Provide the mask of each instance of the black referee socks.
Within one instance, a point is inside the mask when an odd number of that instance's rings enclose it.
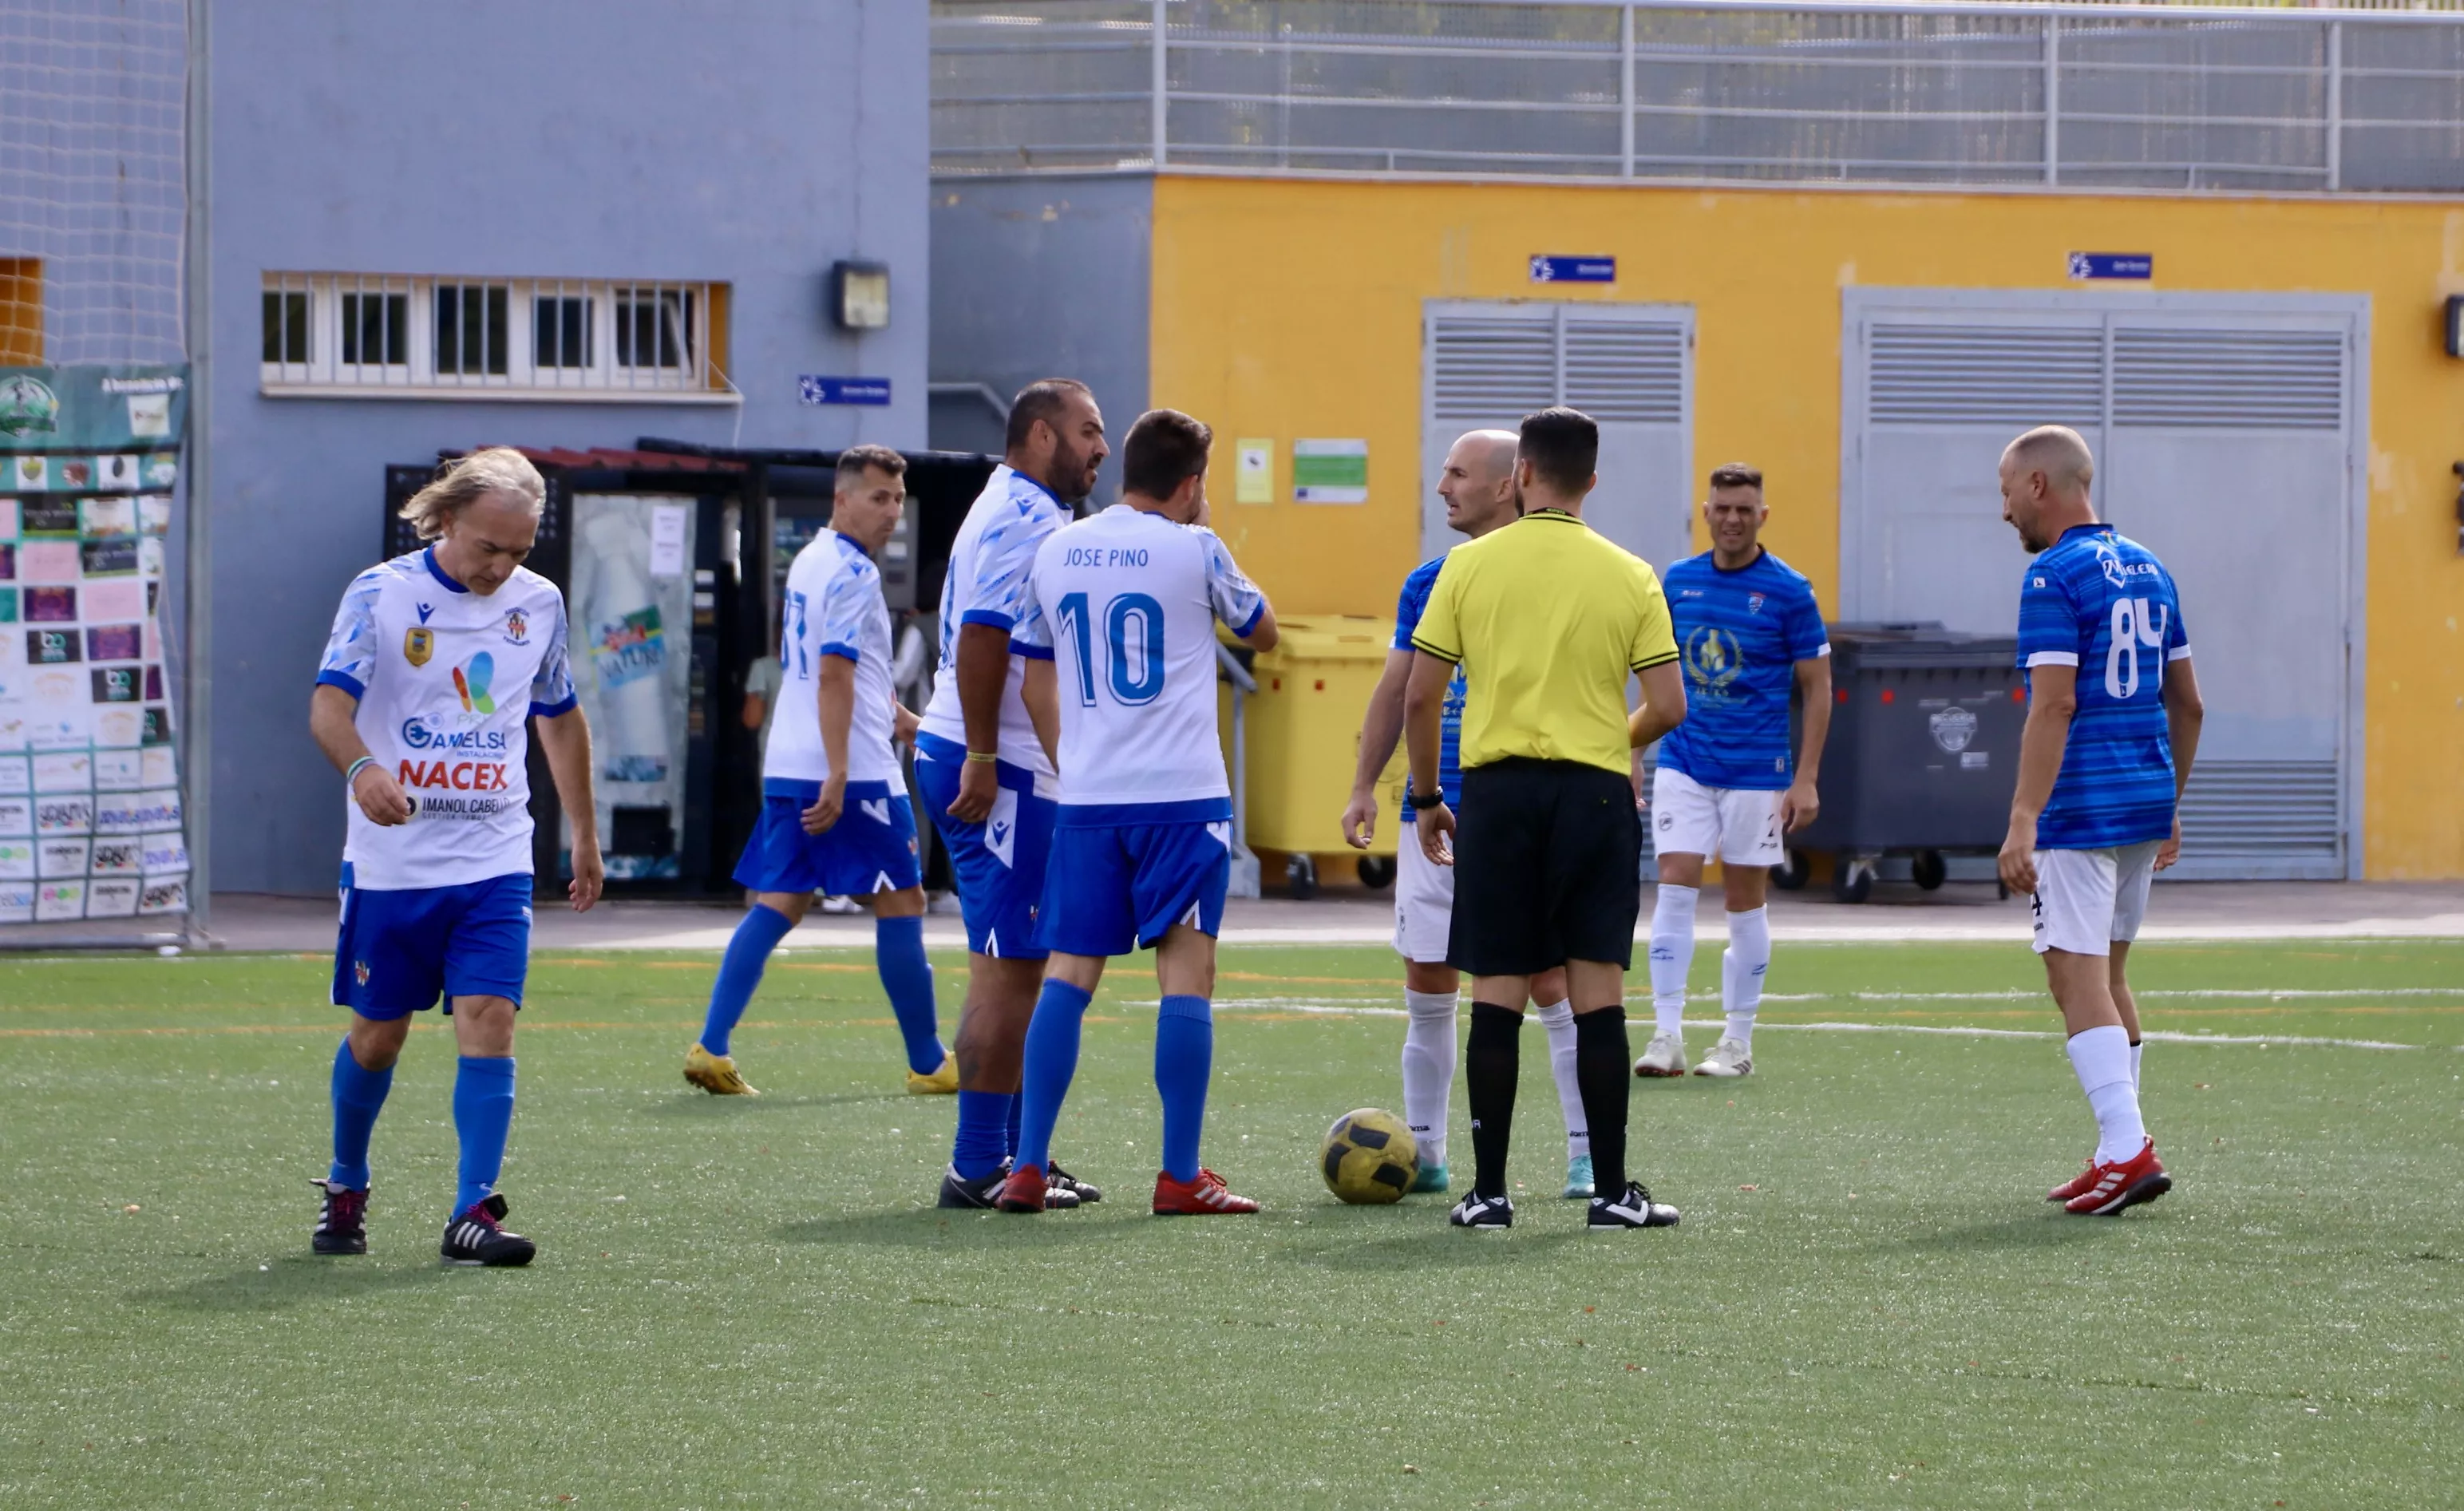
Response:
[[[1595,1192],[1606,1197],[1621,1196],[1628,1179],[1625,1167],[1631,1075],[1625,1008],[1618,1004],[1588,1012],[1577,1011],[1574,1017],[1576,1078],[1588,1128]]]
[[[1525,1018],[1522,1013],[1485,1002],[1474,1002],[1463,1062],[1475,1157],[1474,1192],[1481,1196],[1504,1196],[1507,1192],[1506,1174],[1513,1108],[1519,1072],[1519,1034]]]

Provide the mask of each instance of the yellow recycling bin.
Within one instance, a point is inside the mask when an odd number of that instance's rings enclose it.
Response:
[[[1351,791],[1364,712],[1384,668],[1395,631],[1393,621],[1367,617],[1313,616],[1281,620],[1278,646],[1254,660],[1257,692],[1245,701],[1246,840],[1253,848],[1284,852],[1291,858],[1286,876],[1294,896],[1308,897],[1316,890],[1316,857],[1359,857],[1344,843],[1338,821]],[[1399,741],[1378,782],[1380,821],[1361,871],[1363,882],[1381,887],[1392,879],[1405,762]],[[1228,742],[1232,728],[1227,715],[1221,723]]]

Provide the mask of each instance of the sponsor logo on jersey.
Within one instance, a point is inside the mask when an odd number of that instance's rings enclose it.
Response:
[[[507,610],[503,633],[506,643],[517,646],[527,646],[527,619],[522,610],[517,607]]]
[[[1689,678],[1699,686],[1714,692],[1725,691],[1744,670],[1742,648],[1732,634],[1716,626],[1702,626],[1689,635],[1684,650],[1684,661]]]
[[[510,748],[507,731],[482,728],[454,730],[442,728],[422,715],[405,719],[400,731],[401,743],[415,751],[447,751],[474,756],[500,756]]]
[[[473,656],[470,661],[452,669],[451,678],[464,712],[491,715],[497,711],[490,691],[494,669],[493,655],[483,651]]]
[[[507,790],[509,766],[503,761],[480,760],[424,760],[405,759],[398,763],[397,779],[405,789],[441,789],[456,791],[487,792]]]
[[[421,602],[416,605],[420,621],[424,625],[430,618],[434,610],[432,603]]]
[[[433,649],[433,637],[431,631],[424,627],[413,627],[406,629],[403,649],[405,660],[413,668],[423,667],[430,660]]]
[[[1975,713],[1964,708],[1951,708],[1937,712],[1930,716],[1929,727],[1932,738],[1943,751],[1954,754],[1964,751],[1975,735],[1979,722]]]

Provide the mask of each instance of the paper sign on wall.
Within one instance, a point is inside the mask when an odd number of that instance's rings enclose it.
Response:
[[[1244,438],[1237,441],[1235,489],[1235,501],[1242,504],[1271,504],[1274,498],[1274,463],[1275,442],[1270,439]]]
[[[652,506],[649,513],[649,573],[655,578],[671,578],[683,575],[686,565],[689,506],[661,504]]]
[[[1367,459],[1369,443],[1364,439],[1347,438],[1343,439],[1299,439],[1293,443],[1293,497],[1297,503],[1364,505],[1368,498]]]

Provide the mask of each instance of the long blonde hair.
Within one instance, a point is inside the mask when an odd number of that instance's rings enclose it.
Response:
[[[471,504],[491,493],[503,493],[522,499],[535,515],[543,511],[544,480],[533,463],[515,449],[498,447],[478,450],[440,467],[436,477],[415,494],[399,510],[399,516],[413,523],[420,539],[433,541],[442,536],[449,521]]]

